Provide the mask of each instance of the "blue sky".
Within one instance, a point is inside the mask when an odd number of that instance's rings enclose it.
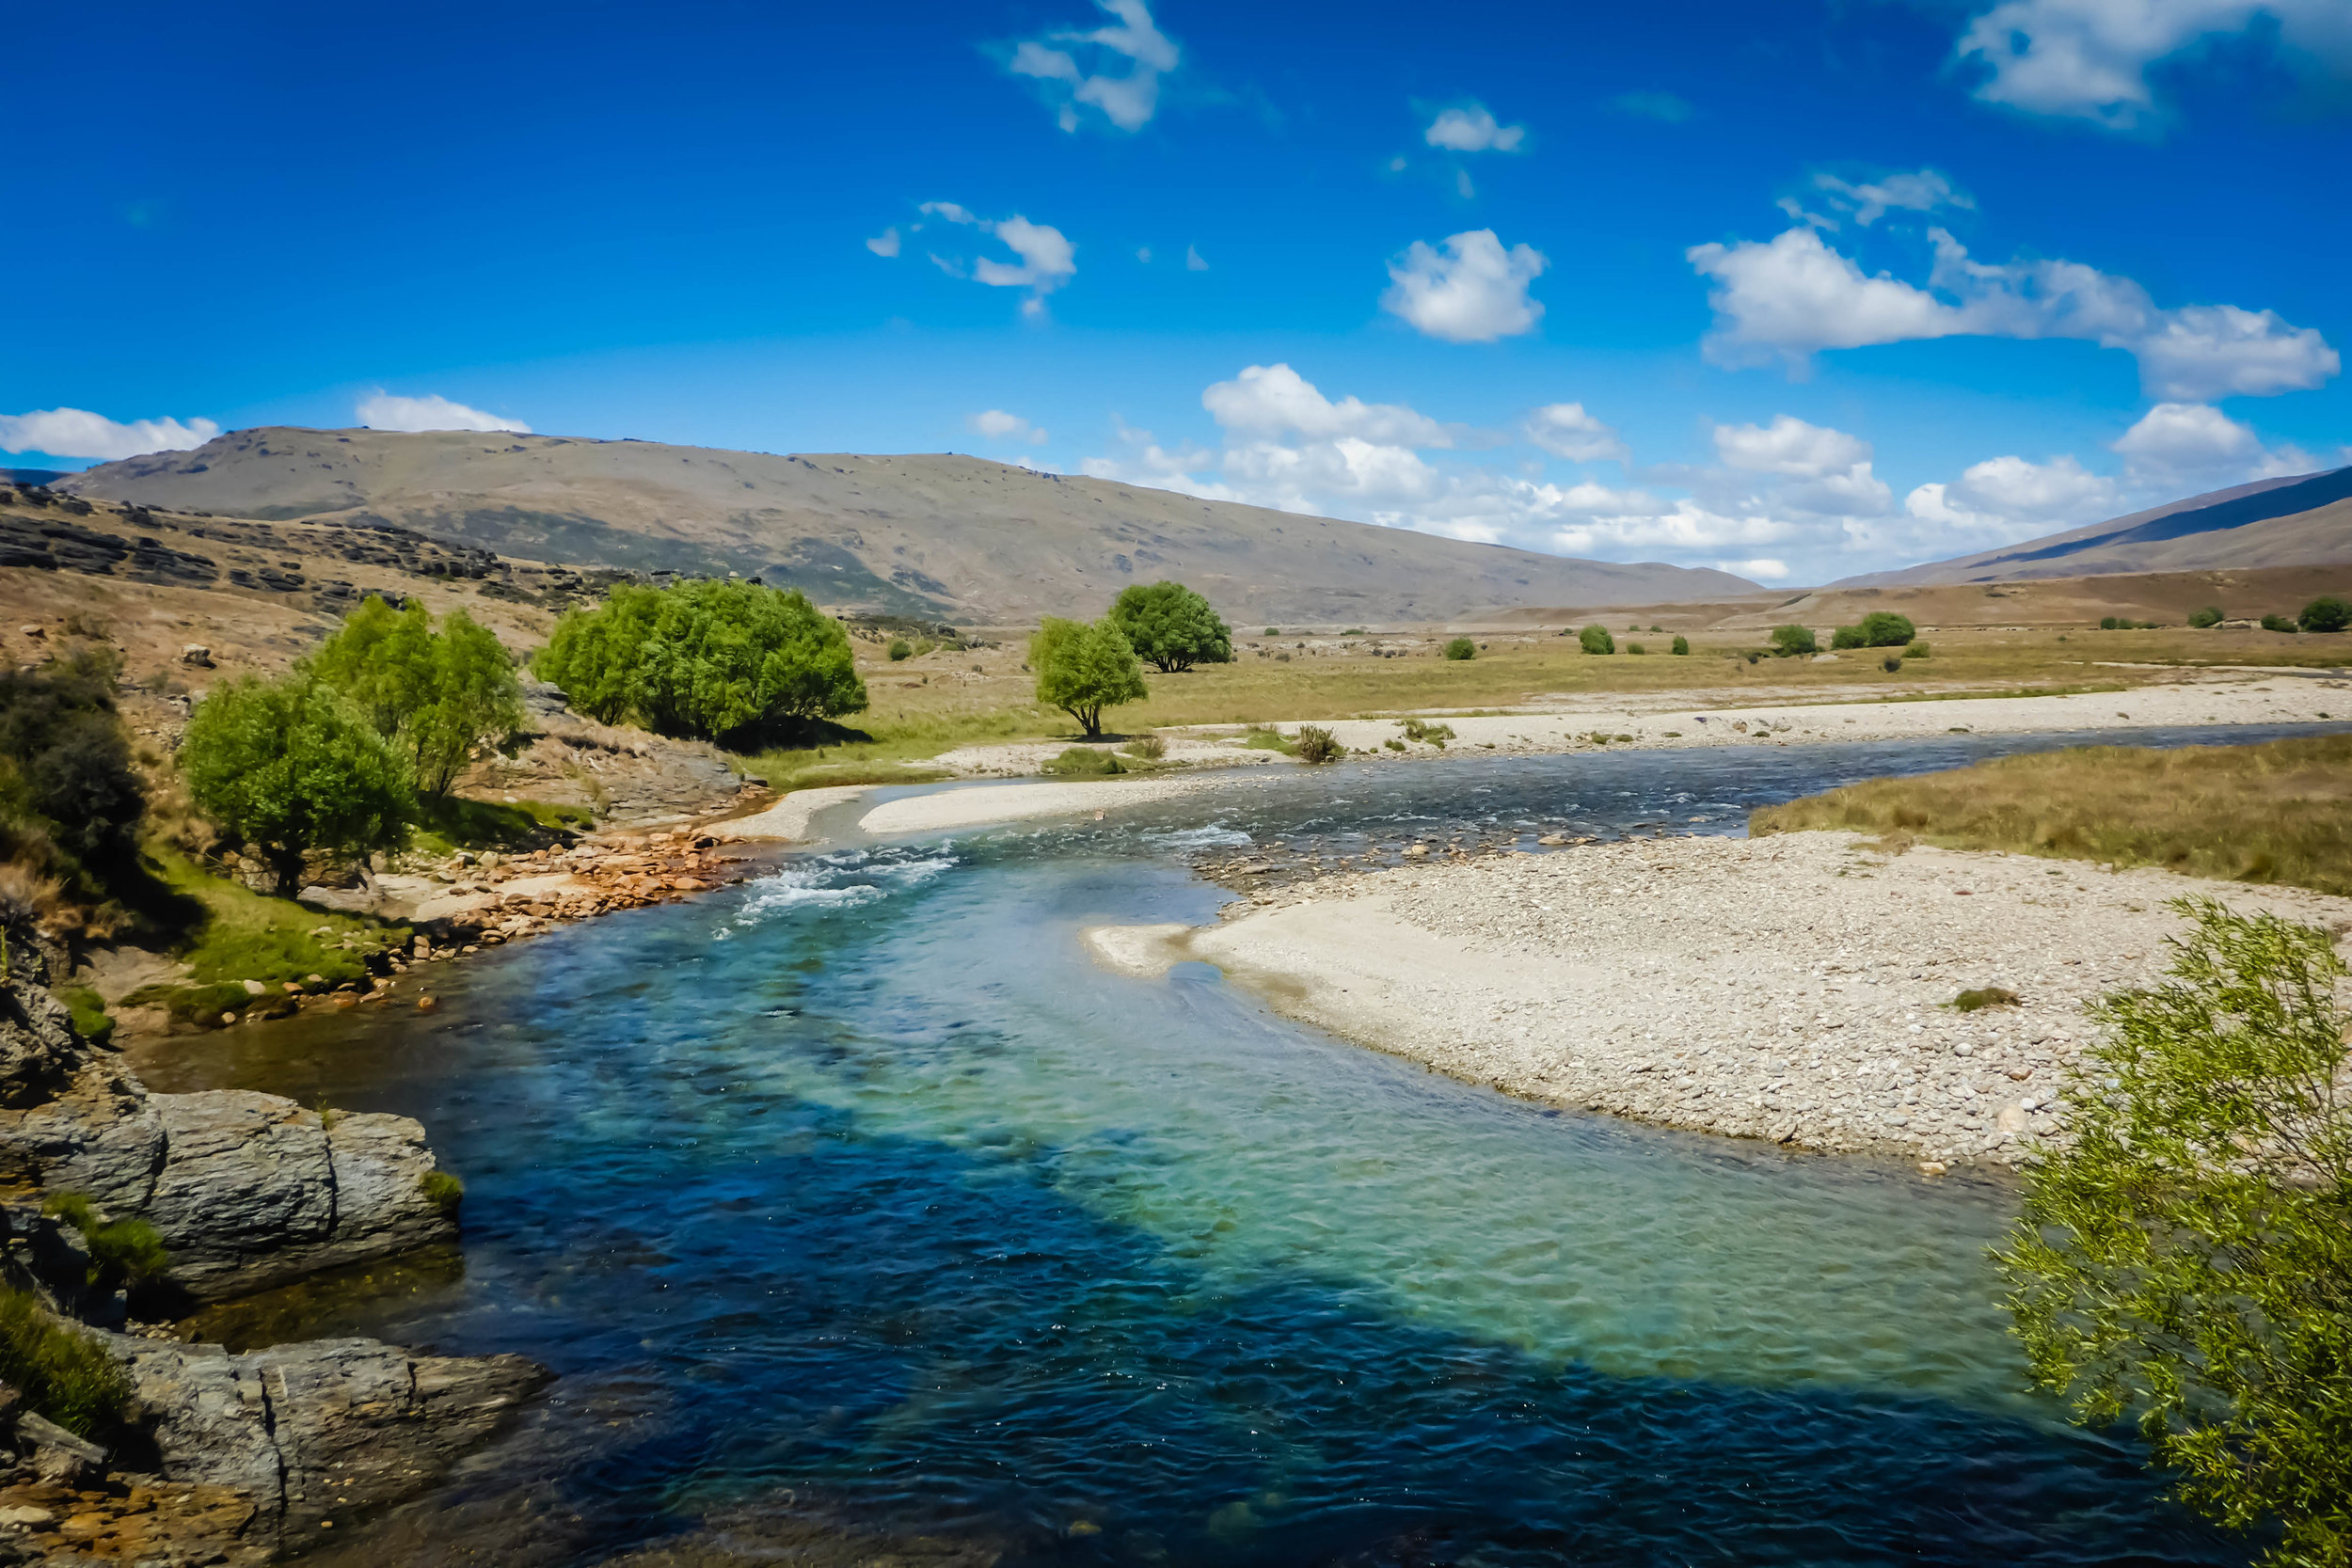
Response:
[[[2352,334],[2352,7],[2340,0],[2035,0],[1428,8],[1028,0],[825,10],[774,5],[22,8],[13,15],[6,348],[0,351],[0,447],[15,465],[73,467],[247,425],[492,426],[776,451],[960,451],[1570,554],[1713,564],[1793,583],[1989,546],[2249,478],[2351,463],[2352,412],[2338,356]]]

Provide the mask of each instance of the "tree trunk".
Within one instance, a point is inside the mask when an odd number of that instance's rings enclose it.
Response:
[[[275,847],[266,851],[266,858],[273,870],[275,878],[275,891],[278,896],[291,899],[299,893],[304,866],[304,855],[299,847]]]

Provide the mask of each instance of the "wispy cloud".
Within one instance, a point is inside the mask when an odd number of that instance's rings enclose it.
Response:
[[[531,427],[522,421],[465,405],[439,395],[410,397],[390,394],[379,389],[358,403],[354,412],[361,424],[373,429],[397,432],[462,431],[530,433]]]
[[[1152,119],[1158,107],[1161,78],[1179,68],[1181,50],[1159,30],[1143,0],[1095,0],[1100,8],[1115,20],[1110,24],[1090,30],[1057,31],[1017,43],[1005,66],[1010,72],[1038,83],[1056,111],[1057,122],[1064,132],[1075,132],[1089,108],[1120,132],[1136,133]]]

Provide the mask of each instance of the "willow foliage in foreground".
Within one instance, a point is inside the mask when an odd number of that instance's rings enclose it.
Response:
[[[2135,1416],[2159,1464],[2176,1472],[2182,1499],[2233,1528],[2278,1522],[2281,1540],[2265,1560],[2278,1568],[2338,1568],[2352,1563],[2352,1084],[2346,1083],[2348,1017],[2333,994],[2346,970],[2323,931],[2270,916],[2240,917],[2211,899],[2182,899],[2171,906],[2195,921],[2163,986],[2113,994],[2092,1011],[2108,1032],[2074,1085],[2075,1144],[2052,1154],[2031,1174],[2024,1217],[1998,1260],[2011,1287],[2009,1303],[2038,1384],[2071,1398],[2078,1421],[2098,1425]]]

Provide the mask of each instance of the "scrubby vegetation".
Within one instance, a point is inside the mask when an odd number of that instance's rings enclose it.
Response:
[[[1809,656],[1819,653],[1820,647],[1817,635],[1811,627],[1792,624],[1775,627],[1770,635],[1776,654],[1782,657]]]
[[[19,1390],[31,1407],[58,1425],[86,1438],[105,1436],[119,1423],[134,1393],[128,1376],[93,1336],[62,1325],[48,1316],[32,1294],[22,1290],[0,1290],[0,1380]]]
[[[2334,595],[2322,595],[2306,606],[2298,618],[2297,626],[2300,631],[2311,633],[2339,633],[2352,626],[2352,603]]]
[[[2129,865],[2153,865],[2217,879],[2294,884],[2333,894],[2352,894],[2352,735],[2280,740],[2253,746],[2159,750],[2099,746],[1994,759],[1960,769],[1915,777],[1875,780],[1752,813],[1749,828],[1756,833],[1840,828],[1885,835],[1902,833],[1949,847],[1993,849]]]
[[[420,1176],[418,1187],[427,1202],[445,1215],[453,1215],[462,1205],[465,1190],[461,1180],[448,1172],[434,1169]]]
[[[1931,644],[1924,641],[1915,641],[1903,649],[1902,656],[1905,659],[1922,659],[1930,657],[1931,654]]]
[[[1120,750],[1127,754],[1142,760],[1156,761],[1164,759],[1168,748],[1163,737],[1155,734],[1147,734],[1132,737]]]
[[[110,649],[94,645],[78,649],[44,670],[0,672],[0,861],[9,869],[19,900],[36,908],[62,897],[91,909],[118,903],[137,878],[136,841],[146,798],[115,703],[116,664]]]
[[[1469,637],[1458,637],[1449,641],[1444,646],[1443,656],[1447,660],[1463,661],[1472,659],[1478,652],[1474,643]]]
[[[1083,747],[1070,747],[1041,766],[1041,772],[1057,777],[1075,778],[1117,776],[1129,771],[1114,753],[1104,750]]]
[[[1339,742],[1330,729],[1311,724],[1301,724],[1293,737],[1292,752],[1304,764],[1318,765],[1337,761],[1345,754],[1346,748]]]
[[[597,610],[566,613],[533,663],[537,673],[562,689],[573,706],[607,723],[632,718],[659,733],[723,741],[744,750],[779,733],[866,708],[868,698],[842,623],[819,613],[803,594],[737,580],[701,579],[663,588],[619,585]]]
[[[2030,1166],[2024,1214],[1998,1260],[2010,1287],[2008,1302],[2037,1384],[2071,1401],[2077,1420],[2100,1428],[2133,1418],[2183,1500],[2228,1527],[2275,1530],[2262,1561],[2276,1568],[2342,1568],[2352,1560],[2352,1108],[2342,1093],[2352,1019],[2333,999],[2345,970],[2327,931],[2269,916],[2239,917],[2211,899],[2179,900],[2172,907],[2194,921],[2163,985],[2112,994],[2092,1012],[2106,1033],[2068,1084],[2073,1139]]]
[[[1442,747],[1447,740],[1456,738],[1455,733],[1449,724],[1429,722],[1415,717],[1408,717],[1398,721],[1403,729],[1406,739]]]
[[[1671,654],[1677,656],[1687,656],[1692,649],[1686,636],[1677,635],[1673,639],[1670,650]]]
[[[2296,621],[2274,612],[2262,615],[2260,622],[2262,629],[2274,632],[2294,633],[2299,629]]]
[[[412,600],[397,611],[379,598],[367,598],[309,662],[312,674],[353,703],[406,764],[414,787],[428,795],[446,796],[479,745],[500,743],[522,722],[522,709],[513,661],[496,637],[459,610],[451,611],[437,630],[422,602]]]
[[[2210,606],[2192,611],[2186,618],[2186,623],[2190,627],[2203,629],[2218,626],[2225,618],[2223,610],[2218,606]]]
[[[1950,1005],[1955,1010],[1965,1013],[1978,1011],[1988,1007],[2017,1005],[2021,999],[2013,990],[1999,987],[1986,987],[1964,990],[1956,995]]]
[[[1030,642],[1029,662],[1036,674],[1036,696],[1041,703],[1061,709],[1078,721],[1089,738],[1102,736],[1101,716],[1104,708],[1144,699],[1149,694],[1135,652],[1120,629],[1107,617],[1089,624],[1047,616]]]
[[[1839,650],[1906,645],[1915,639],[1915,626],[1908,617],[1890,611],[1875,611],[1864,616],[1857,625],[1836,628],[1833,635],[1832,647]]]
[[[1595,624],[1583,627],[1577,635],[1581,651],[1588,655],[1611,655],[1616,651],[1613,637],[1605,626]]]
[[[1131,585],[1120,593],[1107,616],[1126,639],[1136,656],[1166,673],[1185,672],[1201,663],[1231,663],[1232,657],[1231,631],[1203,596],[1178,582],[1165,581],[1151,585]]]
[[[90,1259],[86,1284],[103,1291],[147,1285],[164,1277],[169,1268],[169,1256],[153,1226],[137,1218],[103,1219],[93,1200],[79,1192],[52,1193],[43,1203],[44,1212],[78,1230]]]

